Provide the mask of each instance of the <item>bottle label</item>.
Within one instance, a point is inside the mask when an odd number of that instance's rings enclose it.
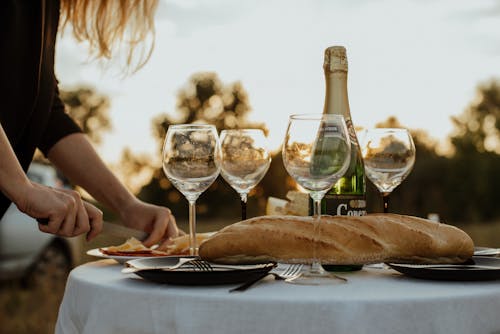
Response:
[[[325,213],[330,215],[349,216],[362,216],[367,214],[366,207],[366,200],[365,196],[347,195],[338,195],[332,196],[327,194],[324,199],[325,203]]]
[[[355,146],[359,146],[357,138],[355,129],[351,119],[350,118],[346,118],[345,120],[346,124],[348,130],[351,143]]]
[[[333,124],[328,124],[326,121],[325,123],[320,130],[320,133],[323,137],[328,138],[342,138],[342,135],[340,130],[338,126]]]

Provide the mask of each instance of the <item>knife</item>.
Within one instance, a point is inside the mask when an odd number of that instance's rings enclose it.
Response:
[[[251,279],[236,287],[229,290],[230,293],[235,292],[241,292],[245,291],[256,283],[260,281],[269,275],[271,275],[271,273],[267,272],[265,272]]]
[[[146,239],[148,235],[146,232],[126,227],[122,225],[117,224],[104,221],[102,229],[102,233],[117,237],[129,238],[133,237],[141,241]],[[50,219],[46,218],[37,218],[37,222],[43,225],[47,225]]]
[[[133,237],[141,241],[145,240],[149,234],[145,232],[140,230],[139,230],[123,226],[118,224],[104,221],[103,224],[102,233],[118,237],[128,238]]]
[[[482,249],[478,249],[474,251],[474,255],[477,256],[493,256],[500,255],[500,248],[486,248]]]

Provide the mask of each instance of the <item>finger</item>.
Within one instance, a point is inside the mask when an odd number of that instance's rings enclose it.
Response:
[[[44,218],[40,220],[38,224],[39,230],[46,233],[55,234],[59,234],[62,227],[63,227],[64,221],[68,213],[67,214],[68,209],[68,205],[64,204],[55,209],[55,213],[49,214],[49,218]]]
[[[59,231],[61,223],[62,223],[62,219],[61,219],[57,217],[53,217],[49,218],[46,218],[42,219],[38,222],[38,226],[39,230],[45,233],[55,234]]]
[[[176,221],[174,216],[170,211],[169,214],[169,225],[167,228],[167,236],[161,243],[157,249],[160,250],[164,251],[168,249],[168,246],[174,243],[174,239],[178,237],[186,234],[186,233],[177,227]]]
[[[160,244],[156,249],[160,251],[167,251],[169,246],[174,243],[174,238],[169,238],[164,240],[163,240]]]
[[[43,196],[46,196],[46,202],[51,204],[47,206],[51,208],[47,212],[46,209],[48,208],[43,208],[36,216],[32,216],[37,220],[38,224],[39,230],[45,233],[55,234],[59,234],[64,222],[68,209],[67,196],[61,193],[53,188],[40,185],[37,185],[36,190],[43,190]]]
[[[153,225],[153,229],[146,240],[143,241],[143,243],[146,247],[150,247],[158,242],[163,238],[168,226],[169,222],[169,211],[159,211],[161,212],[157,215]]]
[[[73,231],[75,230],[75,226],[77,218],[78,206],[77,201],[72,195],[68,194],[64,194],[65,196],[64,201],[65,199],[66,211],[67,213],[63,221],[57,234],[61,236],[68,237],[73,237]]]
[[[79,197],[78,196],[77,203],[77,214],[75,224],[75,228],[72,235],[76,236],[85,233],[89,232],[91,228],[90,225],[90,218],[88,214],[84,204],[85,202]]]
[[[90,230],[87,234],[86,239],[87,241],[91,241],[93,239],[102,231],[103,219],[103,212],[93,205],[89,203],[84,201],[83,203],[88,215],[90,226]]]
[[[173,238],[174,238],[180,235],[180,231],[177,226],[175,217],[170,211],[169,216],[169,220],[167,230],[167,235],[168,239]]]
[[[49,218],[36,218],[36,221],[40,224],[44,225],[48,225],[49,221]]]

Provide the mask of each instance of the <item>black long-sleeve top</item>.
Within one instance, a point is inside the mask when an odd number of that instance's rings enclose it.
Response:
[[[58,0],[0,0],[0,122],[22,167],[26,171],[32,159],[36,147],[46,154],[55,143],[69,134],[82,131],[65,112],[63,103],[60,99],[54,69],[55,44],[59,20],[60,5]],[[7,197],[0,193],[0,217],[2,217],[11,202]]]

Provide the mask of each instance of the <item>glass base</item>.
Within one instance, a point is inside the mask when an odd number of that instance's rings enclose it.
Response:
[[[333,285],[347,283],[347,279],[326,271],[320,266],[313,266],[308,270],[301,273],[301,275],[291,280],[286,280],[287,283],[295,284],[300,285]]]
[[[367,268],[373,269],[386,270],[391,269],[387,264],[383,263],[374,263],[376,264],[371,264],[364,266]]]

